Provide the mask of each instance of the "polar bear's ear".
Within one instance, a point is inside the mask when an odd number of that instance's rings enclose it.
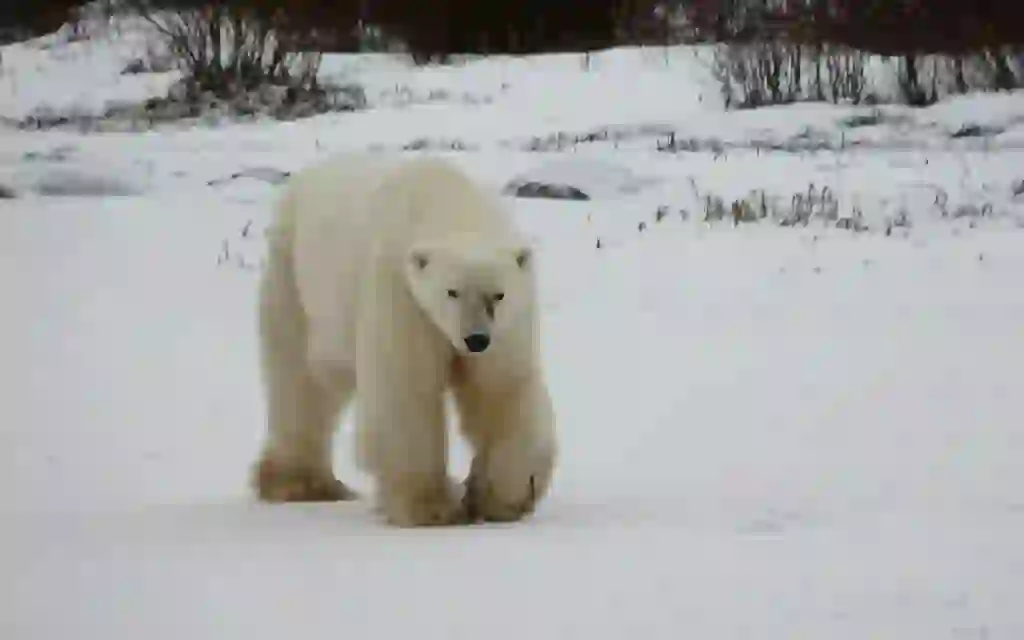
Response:
[[[515,249],[514,254],[516,262],[519,267],[524,269],[528,267],[532,260],[533,254],[532,248],[525,246]]]
[[[411,265],[417,270],[423,270],[428,266],[430,259],[427,251],[420,248],[410,250],[409,258]]]

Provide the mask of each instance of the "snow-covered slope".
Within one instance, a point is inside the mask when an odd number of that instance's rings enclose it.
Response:
[[[0,416],[0,555],[8,595],[0,606],[0,637],[19,640],[321,637],[608,638],[981,640],[1021,638],[1024,559],[1024,399],[1018,391],[1024,368],[1021,205],[1012,192],[1024,162],[1006,137],[973,148],[935,132],[973,122],[1012,122],[1022,111],[1020,95],[972,97],[912,113],[924,142],[912,148],[870,143],[839,153],[754,149],[752,132],[784,141],[811,124],[836,133],[850,109],[804,106],[739,114],[722,113],[692,49],[620,50],[583,56],[479,60],[454,67],[417,70],[383,56],[333,58],[324,70],[365,84],[373,109],[282,124],[256,123],[131,135],[0,131],[0,182],[15,186],[20,198],[0,201],[0,282],[4,295]],[[540,244],[545,354],[565,451],[551,497],[532,519],[513,525],[403,531],[383,527],[366,504],[266,506],[253,503],[244,482],[264,429],[254,339],[254,287],[263,249],[261,232],[282,173],[339,149],[393,147],[442,138],[462,139],[467,150],[444,152],[497,189],[517,177],[571,181],[592,197],[585,201],[516,200],[522,223]],[[709,197],[729,202],[762,188],[782,206],[828,184],[844,216],[859,206],[871,229],[861,234],[813,222],[805,228],[702,223]],[[7,116],[76,93],[41,67],[31,100],[0,103]],[[737,147],[665,154],[655,149],[672,132],[739,143]],[[366,490],[369,484],[352,467],[349,421],[342,423],[335,460],[341,477]],[[528,151],[557,133],[607,131],[623,135],[568,144],[559,154]],[[71,172],[93,187],[87,196],[48,196]],[[116,90],[97,81],[95,95],[115,97]],[[457,471],[466,469],[465,451],[455,448]],[[97,61],[95,76],[116,75]]]

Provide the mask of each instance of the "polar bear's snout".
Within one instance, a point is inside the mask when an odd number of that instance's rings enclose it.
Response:
[[[472,353],[479,353],[485,351],[489,346],[491,341],[489,335],[485,333],[472,333],[464,338],[464,342],[468,351]]]
[[[490,346],[495,320],[495,304],[491,295],[483,292],[498,286],[476,283],[463,283],[461,290],[457,292],[458,296],[454,301],[459,307],[459,315],[458,326],[452,333],[456,348],[474,354],[484,352]],[[457,344],[461,338],[462,344]]]

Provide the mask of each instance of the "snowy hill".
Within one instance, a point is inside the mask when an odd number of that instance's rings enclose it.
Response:
[[[367,109],[288,122],[182,123],[142,133],[0,128],[0,182],[18,197],[0,200],[4,313],[0,517],[9,597],[0,606],[0,637],[15,640],[317,637],[604,638],[991,640],[1024,637],[1024,465],[1024,299],[1019,292],[1024,263],[1024,95],[971,95],[923,109],[806,105],[724,112],[701,49],[683,47],[516,59],[498,57],[418,70],[391,56],[331,56],[322,73],[365,88]],[[264,430],[254,339],[254,291],[268,209],[287,172],[342,148],[442,152],[497,189],[533,182],[570,186],[587,199],[517,198],[517,212],[541,249],[545,354],[565,452],[550,498],[533,518],[515,525],[405,531],[383,528],[365,502],[341,505],[255,505],[244,483]],[[45,107],[98,115],[110,101],[135,102],[166,91],[175,73],[120,75],[145,42],[124,34],[67,44],[45,39],[2,48],[0,115],[13,122]],[[360,489],[369,485],[353,468],[347,420],[335,451],[338,474]]]

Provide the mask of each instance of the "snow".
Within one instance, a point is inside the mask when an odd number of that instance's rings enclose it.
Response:
[[[181,76],[178,72],[126,75],[121,74],[130,60],[144,56],[151,40],[150,33],[133,20],[122,24],[92,26],[92,38],[69,41],[66,30],[36,39],[3,47],[0,57],[0,118],[21,119],[40,108],[69,113],[95,115],[101,114],[112,104],[141,102],[148,98],[164,95],[171,84]]]
[[[698,49],[682,47],[515,59],[498,57],[418,70],[391,56],[330,56],[323,73],[367,86],[371,110],[279,124],[253,123],[130,134],[0,130],[0,181],[20,197],[1,201],[0,282],[3,292],[0,523],[7,592],[0,609],[0,637],[24,640],[64,638],[274,638],[299,632],[317,637],[615,638],[987,640],[1023,637],[1024,399],[1024,299],[1019,295],[1024,204],[1011,188],[1022,176],[1021,93],[968,96],[918,110],[882,106],[880,125],[843,129],[842,121],[871,108],[798,105],[740,113],[723,112]],[[365,501],[341,505],[262,505],[252,501],[245,479],[264,433],[254,334],[254,295],[266,220],[282,174],[339,149],[395,149],[417,140],[463,140],[466,151],[439,150],[497,189],[522,176],[573,183],[592,195],[590,202],[515,199],[516,213],[540,247],[545,357],[564,453],[551,495],[535,516],[518,524],[403,531],[383,526]],[[37,108],[136,100],[166,79],[119,76],[133,40],[128,37],[40,47],[37,41],[4,48],[0,114],[14,119]],[[708,195],[730,203],[760,188],[779,205],[828,185],[843,216],[860,207],[870,230],[703,222]],[[864,141],[841,150],[776,150],[751,140],[788,142],[811,126],[826,140]],[[338,476],[366,492],[350,456],[351,423],[346,416],[335,448]],[[655,148],[670,133],[720,143],[721,148],[668,153]],[[954,140],[949,134],[970,123],[1006,128],[999,136]],[[948,213],[989,206],[989,215],[943,216],[935,198],[942,192]],[[455,444],[456,473],[467,469],[466,450]],[[563,147],[529,151],[562,132]],[[589,141],[572,137],[599,130],[614,134]],[[902,210],[908,225],[890,226]]]

